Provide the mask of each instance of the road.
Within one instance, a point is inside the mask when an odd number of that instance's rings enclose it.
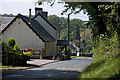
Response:
[[[65,79],[67,80],[72,79],[70,80],[76,79],[74,80],[78,79],[79,73],[81,72],[91,63],[92,59],[93,58],[80,58],[76,57],[78,58],[74,58],[70,60],[62,61],[57,62],[48,64],[40,67],[29,69],[20,71],[7,75],[3,76],[2,79],[4,80],[9,79],[14,80],[18,79],[16,80],[24,80],[29,79],[27,80],[32,80],[43,79],[41,80],[46,79],[53,79],[51,80],[56,79]]]

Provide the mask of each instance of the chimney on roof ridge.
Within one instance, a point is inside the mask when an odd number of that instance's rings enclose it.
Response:
[[[29,22],[31,25],[31,9],[29,9]]]
[[[44,11],[43,10],[42,15],[46,18],[47,18],[48,12]]]
[[[35,15],[39,13],[42,14],[43,9],[41,8],[39,8],[35,7]]]
[[[39,13],[45,17],[46,18],[47,18],[48,12],[42,10],[44,9],[35,7],[35,15],[37,15]]]

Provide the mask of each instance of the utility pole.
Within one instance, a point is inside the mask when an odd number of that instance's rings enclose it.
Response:
[[[68,44],[70,40],[69,32],[70,24],[70,14],[72,13],[69,13],[68,16]],[[68,53],[66,52],[67,56],[68,59],[70,59],[70,53]],[[67,52],[67,47],[66,45],[66,50]]]
[[[69,13],[68,16],[68,43],[70,39],[69,33],[70,23],[70,14],[72,13]]]

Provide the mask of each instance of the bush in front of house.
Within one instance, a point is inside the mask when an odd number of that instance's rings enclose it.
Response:
[[[12,37],[8,39],[8,43],[7,43],[9,47],[15,48],[14,47],[14,46],[16,43],[13,37]]]
[[[2,59],[2,64],[5,65],[15,65],[13,66],[18,65],[25,65],[27,61],[27,59],[28,61],[31,55],[31,53],[24,54],[20,49],[16,43],[14,39],[15,38],[10,38],[7,43],[3,41],[2,42],[2,56],[3,54]],[[8,58],[6,57],[6,53],[8,53],[7,56],[8,54]],[[9,62],[6,62],[7,61]]]
[[[23,57],[25,61],[29,60],[32,55],[31,51],[34,50],[32,48],[30,49],[23,50]],[[27,62],[23,63],[26,64],[26,63]]]

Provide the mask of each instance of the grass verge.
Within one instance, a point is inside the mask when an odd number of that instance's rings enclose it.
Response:
[[[80,74],[80,78],[95,78],[93,79],[100,78],[107,78],[107,80],[111,79],[112,78],[120,78],[120,66],[119,68],[120,64],[120,48],[118,43],[118,39],[117,35],[112,36],[111,38],[109,38],[105,36],[102,38],[100,38],[99,43],[95,45],[95,48],[94,46],[92,51],[91,51],[93,54],[93,60],[91,64]],[[116,80],[120,80],[118,79],[113,79]]]
[[[71,56],[71,58],[80,57],[88,57],[86,56]]]
[[[117,57],[113,59],[104,60],[100,62],[95,63],[91,63],[90,66],[87,67],[82,73],[81,75],[80,73],[80,78],[120,78],[120,74],[119,73],[120,69],[119,66],[120,60],[120,56],[118,57]]]

